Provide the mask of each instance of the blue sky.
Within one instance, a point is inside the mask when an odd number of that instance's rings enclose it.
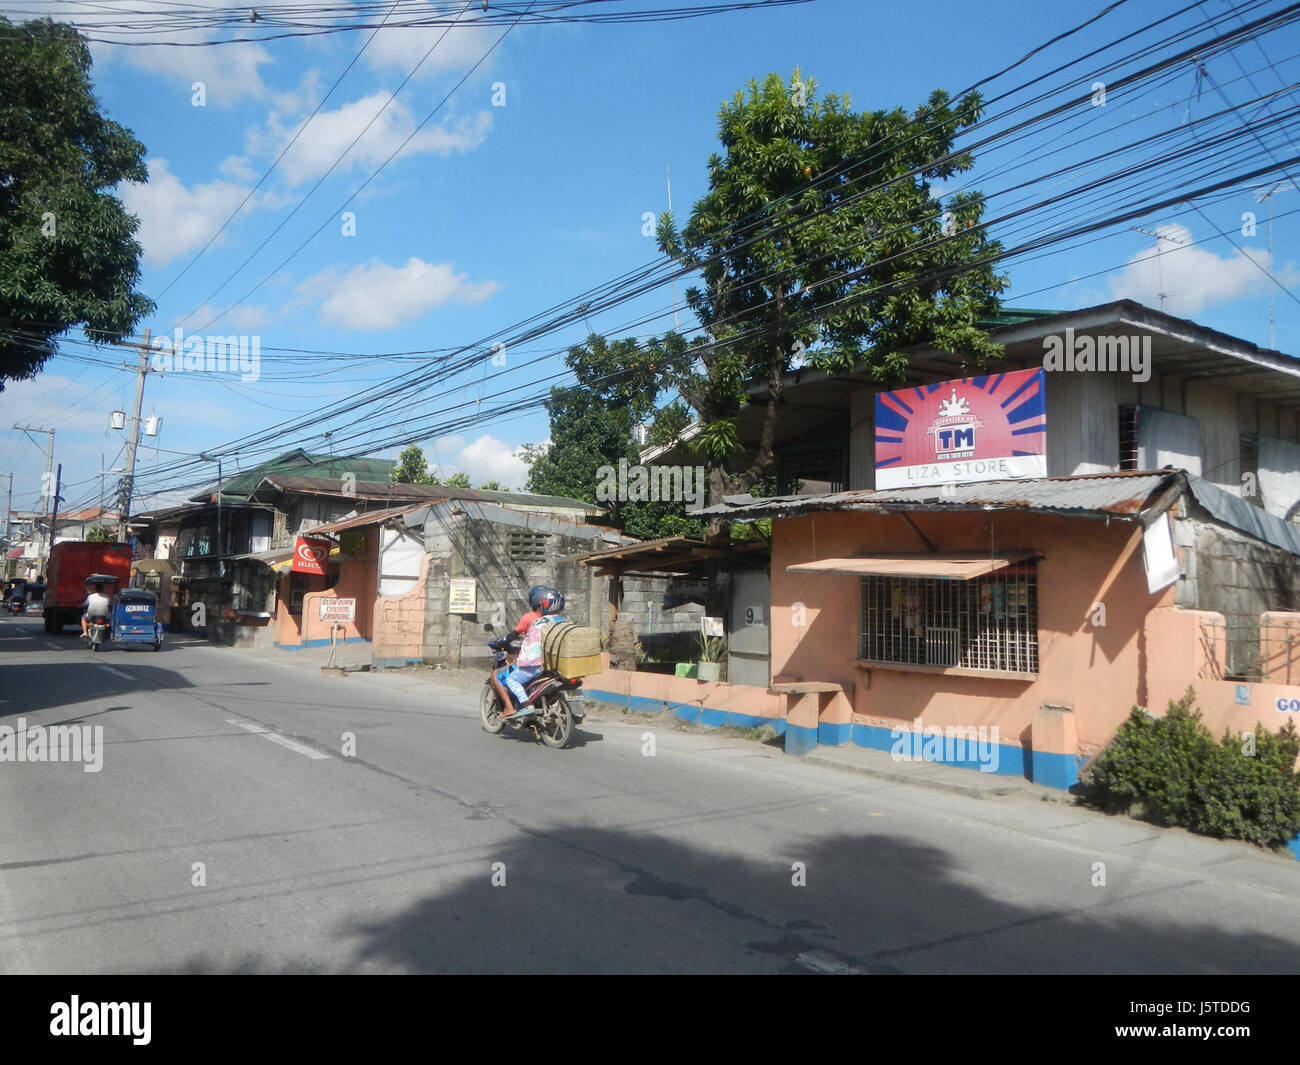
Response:
[[[816,0],[804,5],[651,25],[522,27],[511,32],[402,152],[345,209],[355,213],[355,235],[344,235],[341,209],[351,194],[499,37],[501,29],[469,26],[452,29],[366,135],[250,263],[216,291],[304,197],[443,31],[404,29],[380,31],[241,214],[178,281],[177,276],[241,201],[366,41],[369,31],[211,48],[95,46],[95,83],[103,108],[147,146],[151,183],[123,190],[124,201],[142,218],[143,291],[159,301],[151,330],[256,335],[262,348],[258,378],[179,372],[148,376],[143,414],[162,417],[162,433],[139,456],[144,491],[193,483],[203,476],[177,455],[212,448],[427,363],[428,357],[379,356],[470,344],[653,259],[654,241],[642,235],[642,214],[665,209],[665,163],[671,167],[673,203],[680,220],[706,188],[706,158],[715,151],[717,106],[751,78],[800,69],[826,92],[849,93],[857,109],[916,108],[936,86],[955,91],[1003,67],[1103,6],[1067,7],[1017,0],[982,5],[938,0],[873,5],[859,0]],[[1162,285],[1169,311],[1267,346],[1268,277],[1214,230],[1228,230],[1294,294],[1300,190],[1277,195],[1273,260],[1263,259],[1266,214],[1246,188],[1193,211],[1173,208],[1132,223],[1165,235],[1158,267],[1155,238],[1120,227],[1100,240],[1006,268],[1009,306],[1072,308],[1126,296],[1157,306]],[[34,505],[44,458],[12,425],[16,421],[56,427],[66,508],[98,502],[100,462],[118,467],[125,434],[107,429],[110,409],[130,409],[135,373],[60,356],[35,381],[10,384],[1,397],[0,472],[14,471],[14,508]],[[1187,64],[1144,95],[1115,95],[1095,117],[1096,150],[1212,110],[1217,83],[1233,104],[1253,97],[1255,88],[1273,90],[1296,81],[1300,35],[1288,29],[1207,62],[1208,79]],[[442,470],[521,485],[526,472],[515,450],[548,435],[544,410],[415,437]],[[425,411],[490,399],[498,387],[530,386],[562,370],[561,357],[524,364],[583,339],[586,322],[507,352],[505,368],[482,366],[429,389]],[[997,84],[1006,86],[1125,34],[1175,3],[1127,5]],[[598,332],[649,334],[671,325],[671,292],[665,290],[590,319]],[[1275,292],[1278,349],[1295,352],[1300,310],[1292,294]],[[1225,0],[1205,0],[1168,31],[1229,11]],[[320,349],[366,356],[355,360],[292,358],[282,349]],[[980,158],[991,189],[1013,180],[997,169],[1015,157]],[[1253,240],[1239,236],[1242,211],[1257,210],[1261,222]],[[32,1],[5,0],[0,9],[19,19],[35,9]],[[135,362],[132,352],[102,347],[98,360]],[[1058,147],[1044,138],[1037,172],[1050,167]],[[628,331],[628,321],[662,310],[660,321]],[[226,462],[227,469],[266,457],[260,450]],[[280,263],[323,223],[325,229],[282,267]],[[77,5],[47,1],[42,9],[68,15]],[[137,0],[123,9],[167,8],[154,0]],[[194,82],[204,83],[205,106],[193,106]]]

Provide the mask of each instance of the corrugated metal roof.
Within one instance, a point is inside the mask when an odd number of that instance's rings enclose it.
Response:
[[[1300,527],[1249,503],[1194,475],[1188,475],[1188,484],[1194,499],[1215,518],[1260,540],[1300,556]]]
[[[605,514],[604,507],[567,497],[463,488],[445,485],[420,485],[400,483],[357,481],[349,483],[345,491],[343,479],[311,478],[275,473],[263,477],[258,487],[264,484],[280,490],[306,494],[337,496],[346,495],[367,499],[398,500],[421,500],[427,503],[452,500],[485,502],[524,509],[551,510],[569,510],[594,516]]]
[[[424,502],[372,511],[356,516],[320,525],[305,531],[302,535],[331,534],[349,529],[381,522],[425,508]]]
[[[813,495],[758,498],[747,496],[724,497],[724,502],[695,513],[705,516],[719,516],[739,520],[756,520],[769,517],[788,517],[816,510],[881,512],[900,509],[1013,509],[1112,514],[1122,516],[1136,516],[1154,494],[1168,486],[1178,476],[1175,471],[1142,471],[885,490],[864,490]]]

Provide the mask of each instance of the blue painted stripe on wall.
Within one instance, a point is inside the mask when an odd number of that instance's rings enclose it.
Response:
[[[305,641],[299,644],[282,644],[277,642],[273,645],[278,649],[289,651],[296,651],[306,647],[329,646],[332,641],[328,639]],[[342,640],[337,642],[341,644],[370,643],[368,638],[355,637]]]
[[[895,730],[855,723],[851,727],[851,742],[861,747],[892,753],[899,742],[906,743],[900,752],[909,756],[904,760],[923,760],[955,767],[1025,778],[1044,785],[1066,790],[1078,781],[1078,771],[1084,760],[1080,756],[1031,751],[1019,745],[997,744],[996,766],[985,769],[977,758],[947,758],[927,759],[923,757],[925,737],[921,736],[919,749],[912,730]],[[918,750],[922,758],[913,757]]]

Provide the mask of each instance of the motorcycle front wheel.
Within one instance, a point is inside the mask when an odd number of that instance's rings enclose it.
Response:
[[[563,695],[555,695],[549,702],[537,725],[538,736],[546,746],[556,749],[563,749],[568,745],[572,737],[574,728],[574,719],[567,700]]]
[[[496,734],[501,732],[505,726],[500,717],[502,710],[501,702],[489,678],[485,683],[480,702],[482,726],[485,731],[491,734]]]

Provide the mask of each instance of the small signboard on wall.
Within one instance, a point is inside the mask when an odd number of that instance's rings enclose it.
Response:
[[[319,599],[319,620],[326,622],[355,622],[355,612],[356,600],[352,598],[331,598]]]
[[[477,613],[476,598],[476,588],[477,582],[475,578],[451,578],[449,582],[449,613],[472,614]]]

